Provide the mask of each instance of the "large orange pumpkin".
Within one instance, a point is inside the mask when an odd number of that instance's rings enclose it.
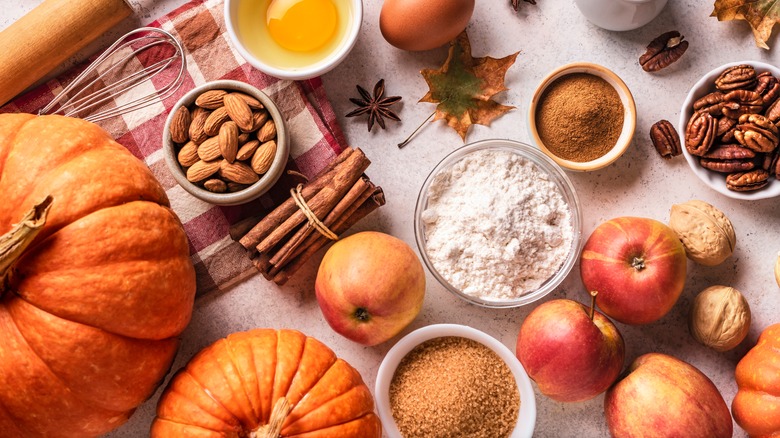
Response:
[[[299,332],[290,330],[257,329],[252,331],[235,333],[219,340],[196,355],[172,380],[161,397],[151,431],[152,438],[182,437],[225,438],[248,437],[342,438],[380,438],[382,426],[373,411],[374,403],[370,392],[357,371],[320,342]]]
[[[732,413],[737,423],[752,437],[780,437],[780,323],[766,328],[760,336],[757,343],[740,361],[737,366],[735,375],[738,386],[738,391],[732,403]]]
[[[96,125],[72,118],[23,114],[0,114],[0,236],[0,248],[0,267],[11,266],[10,270],[0,269],[0,436],[8,438],[97,436],[121,425],[138,405],[150,396],[170,368],[178,346],[177,337],[190,320],[195,290],[195,277],[183,228],[171,209],[164,191],[147,167]],[[51,195],[50,209],[40,207],[19,227],[14,227],[32,207]],[[10,231],[26,227],[36,232],[13,232],[13,238],[28,236],[27,246],[9,243]]]

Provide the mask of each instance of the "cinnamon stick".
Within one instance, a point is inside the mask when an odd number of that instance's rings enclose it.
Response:
[[[340,217],[354,204],[359,201],[358,206],[363,203],[373,190],[373,185],[366,176],[362,176],[328,214],[322,221],[325,226],[329,227]],[[301,228],[271,257],[270,262],[273,266],[283,265],[288,260],[290,256],[299,246],[315,229],[312,225],[307,223],[307,225]],[[366,196],[362,195],[366,192]]]
[[[310,210],[319,218],[323,218],[345,195],[371,163],[360,150],[356,149],[345,161],[333,169],[334,174],[324,186],[306,202]],[[306,220],[304,212],[299,209],[267,234],[256,247],[259,253],[265,253],[274,247],[294,229]],[[264,219],[261,223],[266,222]]]
[[[310,238],[314,237],[314,242],[305,248],[303,252],[299,254],[280,269],[276,266],[267,273],[262,274],[267,278],[272,277],[274,282],[279,285],[283,285],[289,278],[294,273],[303,266],[303,265],[311,256],[328,243],[328,239],[320,234],[315,235],[313,233]],[[361,205],[350,215],[342,215],[331,228],[333,232],[340,235],[350,228],[367,215],[381,206],[385,203],[384,193],[380,187],[376,187],[369,200]]]
[[[248,250],[254,251],[256,246],[265,238],[281,223],[297,210],[299,209],[292,198],[288,199],[261,220],[239,240],[240,244]],[[355,150],[349,147],[344,149],[336,158],[308,183],[304,187],[302,191],[302,195],[307,201],[316,193],[324,187],[343,164],[346,159],[350,157]]]

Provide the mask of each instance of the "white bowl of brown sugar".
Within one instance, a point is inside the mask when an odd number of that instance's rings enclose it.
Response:
[[[375,390],[377,409],[387,436],[406,438],[419,437],[524,438],[533,436],[536,418],[536,407],[533,389],[529,377],[513,353],[499,341],[483,332],[467,326],[452,324],[437,324],[421,328],[405,336],[387,353],[378,371]]]
[[[581,62],[561,66],[546,76],[537,88],[530,102],[528,120],[529,132],[535,145],[563,168],[578,171],[590,171],[600,169],[614,162],[626,151],[632,140],[636,125],[636,107],[632,94],[624,82],[613,72],[598,64]]]

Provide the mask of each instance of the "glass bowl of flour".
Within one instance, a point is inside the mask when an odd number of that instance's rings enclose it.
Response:
[[[526,144],[510,140],[494,139],[471,143],[449,154],[434,168],[422,186],[415,209],[415,236],[425,264],[440,283],[453,294],[471,303],[487,307],[516,307],[536,301],[554,290],[570,272],[578,257],[582,242],[580,205],[572,183],[561,168],[541,151]]]

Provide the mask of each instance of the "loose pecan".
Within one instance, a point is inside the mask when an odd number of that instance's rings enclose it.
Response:
[[[706,154],[702,155],[702,158],[717,160],[737,160],[752,159],[756,157],[756,153],[750,149],[737,144],[727,144],[723,145],[713,146]]]
[[[780,135],[777,127],[770,120],[763,116],[758,114],[745,114],[739,118],[739,122],[735,130],[734,135],[739,143],[757,152],[766,153],[771,152],[777,147],[780,140]]]
[[[700,165],[705,168],[716,172],[725,173],[730,173],[746,171],[753,169],[755,165],[754,161],[732,160],[713,160],[704,158],[700,158]]]
[[[724,100],[724,93],[717,91],[715,91],[700,98],[694,102],[693,107],[695,111],[706,111],[715,116],[720,116]]]
[[[706,153],[713,143],[717,129],[716,128],[716,119],[706,112],[698,112],[693,114],[687,125],[685,135],[685,144],[687,151],[693,155],[701,156]]]
[[[726,182],[727,188],[733,191],[749,191],[761,189],[768,184],[769,173],[765,170],[761,169],[755,169],[745,172],[732,173],[726,176]]]
[[[655,148],[662,158],[666,159],[670,159],[681,154],[681,145],[679,136],[673,125],[667,120],[661,120],[652,125],[650,132],[651,140]]]
[[[715,81],[716,89],[723,91],[727,91],[742,88],[750,88],[756,81],[756,73],[754,67],[744,64],[726,68]]]
[[[759,114],[763,108],[762,96],[758,92],[741,89],[731,91],[724,95],[723,99],[726,104],[722,108],[722,112],[725,116],[733,119],[737,119],[744,114]],[[732,102],[735,106],[730,105]]]
[[[754,91],[761,95],[763,107],[766,107],[775,102],[780,94],[780,81],[769,72],[763,72],[757,76],[757,84]]]
[[[652,72],[660,70],[670,65],[675,62],[684,54],[687,49],[689,44],[679,32],[675,31],[670,31],[659,36],[650,42],[645,53],[639,57],[639,62],[643,69],[648,72]]]

